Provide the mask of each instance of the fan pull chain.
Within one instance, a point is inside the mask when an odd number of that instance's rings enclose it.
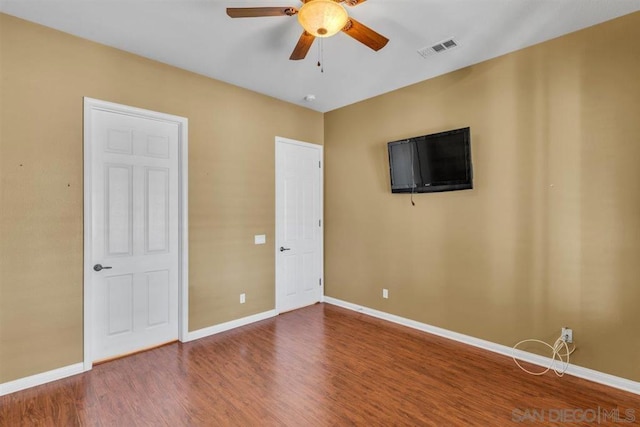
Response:
[[[324,73],[323,60],[323,38],[320,38],[318,46],[318,59],[317,66],[321,68],[320,69],[321,73]]]

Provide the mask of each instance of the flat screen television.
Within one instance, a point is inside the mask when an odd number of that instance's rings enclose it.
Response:
[[[421,193],[451,191],[469,189],[473,189],[473,178],[470,139],[470,127],[458,129],[391,142],[388,145],[391,187],[392,193]]]

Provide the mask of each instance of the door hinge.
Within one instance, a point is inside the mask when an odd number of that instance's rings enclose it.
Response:
[[[320,277],[319,282],[319,286],[322,286],[322,280]]]
[[[321,161],[319,161],[319,168],[321,168]]]
[[[322,225],[322,221],[321,223],[322,220],[320,218],[319,223],[319,227],[323,226]]]

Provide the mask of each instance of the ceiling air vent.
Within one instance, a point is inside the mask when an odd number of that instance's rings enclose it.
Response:
[[[459,46],[459,42],[453,38],[448,39],[444,40],[433,45],[418,50],[418,53],[425,58],[426,58],[437,53],[442,53],[457,47]]]

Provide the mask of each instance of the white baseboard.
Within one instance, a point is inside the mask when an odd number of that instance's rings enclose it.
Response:
[[[84,372],[84,366],[82,362],[41,373],[0,384],[0,396],[8,394],[54,381],[78,374]]]
[[[537,365],[547,367],[552,363],[552,359],[520,350],[514,350],[510,347],[455,332],[391,314],[326,296],[324,296],[324,302],[330,304],[338,306],[412,328],[497,353]],[[567,374],[640,395],[640,382],[634,381],[575,365],[569,365]]]
[[[201,329],[194,331],[188,333],[186,339],[182,342],[187,342],[213,335],[219,333],[266,319],[276,316],[277,312],[274,310],[270,310],[265,312],[259,313],[249,316]]]

